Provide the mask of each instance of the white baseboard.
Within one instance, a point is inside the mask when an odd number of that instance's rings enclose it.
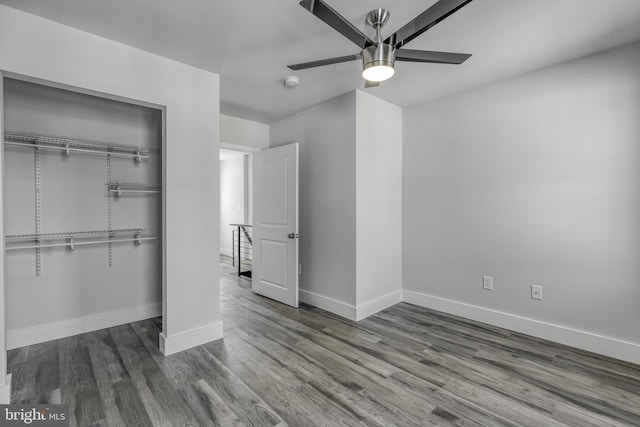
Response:
[[[219,251],[222,255],[225,255],[231,257],[233,256],[233,251],[230,249],[224,248],[220,248]]]
[[[22,329],[7,331],[6,340],[8,350],[89,332],[155,317],[162,315],[162,306],[160,303],[152,304],[134,307],[78,318],[71,319]]]
[[[375,314],[385,309],[403,301],[403,291],[400,289],[379,297],[362,304],[357,305],[356,310],[356,322]]]
[[[361,320],[393,305],[402,302],[402,290],[398,290],[356,306],[343,302],[318,294],[300,289],[299,294],[300,301],[327,311],[350,320],[357,321]]]
[[[12,374],[7,374],[9,375],[6,375],[4,384],[0,384],[0,404],[10,404],[11,402],[11,386]]]
[[[305,290],[299,289],[299,300],[305,303],[322,309],[345,318],[356,321],[357,317],[357,310],[355,306],[321,295],[311,292]]]
[[[494,310],[413,291],[403,290],[403,296],[404,302],[454,315],[536,337],[596,353],[640,365],[640,344],[628,342],[567,327]]]
[[[223,338],[223,325],[221,321],[212,324],[168,336],[164,332],[160,334],[159,344],[161,352],[166,356],[176,353],[213,341]]]

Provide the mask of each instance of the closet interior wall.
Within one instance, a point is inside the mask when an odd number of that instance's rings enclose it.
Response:
[[[39,149],[40,202],[40,233],[106,230],[109,222],[108,204],[111,199],[111,229],[144,229],[144,235],[157,236],[157,240],[143,241],[140,246],[131,242],[111,243],[112,267],[109,266],[109,249],[107,244],[76,246],[72,252],[65,247],[41,248],[41,274],[36,275],[36,255],[34,249],[12,250],[5,251],[6,317],[8,335],[16,331],[42,328],[58,322],[81,321],[89,317],[121,312],[148,312],[161,313],[162,291],[162,199],[160,193],[130,193],[117,197],[108,191],[107,156],[74,152],[67,156],[62,151]],[[162,180],[161,142],[162,113],[158,110],[6,78],[4,82],[4,122],[6,131],[80,139],[141,148],[150,153],[150,158],[137,164],[132,158],[111,157],[110,172],[112,182],[161,184]],[[36,230],[35,160],[34,149],[5,144],[5,163],[4,214],[6,235],[34,234]],[[95,240],[104,240],[107,236],[100,236]]]

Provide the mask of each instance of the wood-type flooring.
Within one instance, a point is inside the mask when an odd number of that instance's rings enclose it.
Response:
[[[71,426],[448,426],[640,426],[640,367],[407,304],[399,304],[356,324],[307,305],[296,310],[251,293],[249,280],[237,278],[232,267],[223,262],[221,280],[224,339],[164,358],[157,348],[162,319],[152,319],[9,351],[9,372],[13,374],[12,403],[62,403],[70,405]]]

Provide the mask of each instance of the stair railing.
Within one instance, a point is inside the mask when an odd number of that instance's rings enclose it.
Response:
[[[229,224],[234,228],[232,231],[232,261],[234,266],[237,266],[238,270],[238,275],[250,278],[252,277],[252,225],[244,224]]]

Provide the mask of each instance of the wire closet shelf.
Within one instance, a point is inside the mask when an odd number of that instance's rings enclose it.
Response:
[[[62,151],[65,155],[69,156],[71,152],[76,152],[100,155],[108,155],[116,157],[120,157],[133,158],[137,163],[150,158],[149,152],[137,147],[103,143],[93,141],[41,135],[8,131],[4,133],[5,145],[21,146],[31,148],[36,148]]]
[[[12,235],[5,236],[5,250],[36,249],[41,248],[66,246],[72,252],[75,245],[83,245],[104,244],[122,242],[133,242],[137,245],[141,245],[142,241],[151,240],[156,240],[157,236],[143,236],[145,229],[119,229],[69,232],[34,234]],[[132,237],[118,237],[126,234],[134,236]],[[19,244],[30,242],[32,244]],[[65,240],[65,242],[60,242],[60,240]]]

